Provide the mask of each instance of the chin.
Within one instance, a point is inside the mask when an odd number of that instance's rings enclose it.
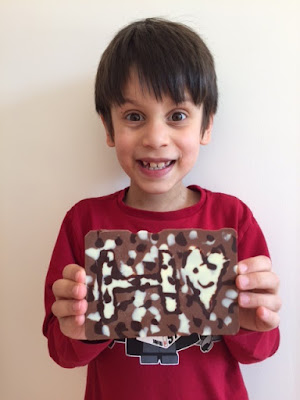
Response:
[[[141,188],[141,189],[145,194],[154,195],[161,195],[170,193],[174,190],[176,190],[176,186],[178,185],[174,185],[170,186],[165,184],[166,183],[160,183],[162,184],[153,185],[149,185],[149,186],[145,188]]]

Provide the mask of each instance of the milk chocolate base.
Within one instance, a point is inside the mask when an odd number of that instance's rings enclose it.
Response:
[[[117,339],[156,336],[188,335],[195,333],[202,335],[226,335],[235,334],[239,329],[237,298],[238,294],[235,284],[237,259],[236,241],[237,237],[235,230],[227,228],[215,231],[194,229],[176,230],[164,230],[158,233],[143,231],[132,233],[128,231],[90,231],[85,238],[85,260],[88,306],[85,326],[87,340],[95,340],[113,338]]]

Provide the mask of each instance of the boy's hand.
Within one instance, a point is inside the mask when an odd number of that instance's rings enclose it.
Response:
[[[240,291],[238,301],[240,307],[239,311],[240,315],[240,326],[246,329],[256,331],[267,331],[276,328],[279,324],[279,317],[278,312],[281,307],[281,300],[278,294],[279,282],[279,278],[272,270],[272,265],[270,259],[264,256],[258,256],[238,262],[238,275],[236,279],[236,283],[237,287]]]
[[[75,339],[86,340],[84,323],[85,321],[85,313],[87,309],[87,302],[85,299],[86,294],[85,275],[86,277],[85,270],[81,267],[74,264],[68,264],[63,271],[63,278],[58,280],[53,284],[52,289],[56,300],[52,306],[52,312],[58,319],[61,331],[66,336]]]

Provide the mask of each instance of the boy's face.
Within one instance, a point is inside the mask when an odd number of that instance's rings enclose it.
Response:
[[[200,144],[204,145],[209,142],[212,126],[212,118],[206,131],[201,136],[202,106],[196,106],[187,92],[185,102],[177,104],[168,96],[163,96],[161,101],[157,101],[153,93],[149,92],[146,86],[142,88],[136,73],[132,73],[124,91],[125,103],[120,106],[114,105],[111,109],[111,113],[114,135],[113,140],[106,128],[107,144],[115,148],[120,165],[131,179],[130,192],[136,196],[137,201],[142,201],[144,196],[156,194],[167,194],[179,195],[183,188],[182,179],[191,170],[195,163],[198,155]]]

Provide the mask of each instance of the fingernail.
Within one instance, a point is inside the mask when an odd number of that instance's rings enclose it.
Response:
[[[249,283],[249,278],[246,276],[240,276],[239,279],[240,286],[243,288],[247,288],[247,287]]]
[[[239,264],[239,272],[242,273],[246,273],[248,268],[245,264]]]
[[[77,301],[73,303],[73,309],[74,311],[78,311],[81,307],[81,302],[79,301]]]
[[[250,298],[247,294],[243,293],[240,293],[240,297],[239,297],[241,305],[246,305],[250,303]]]
[[[78,271],[75,275],[75,280],[76,282],[80,282],[81,278],[81,271]]]
[[[264,320],[268,320],[270,313],[268,309],[264,308],[263,310],[262,317]]]
[[[72,290],[73,295],[77,297],[79,293],[79,286],[77,285],[75,285]]]
[[[78,325],[79,326],[83,325],[85,321],[85,316],[83,315],[79,315],[75,317],[75,319]]]

